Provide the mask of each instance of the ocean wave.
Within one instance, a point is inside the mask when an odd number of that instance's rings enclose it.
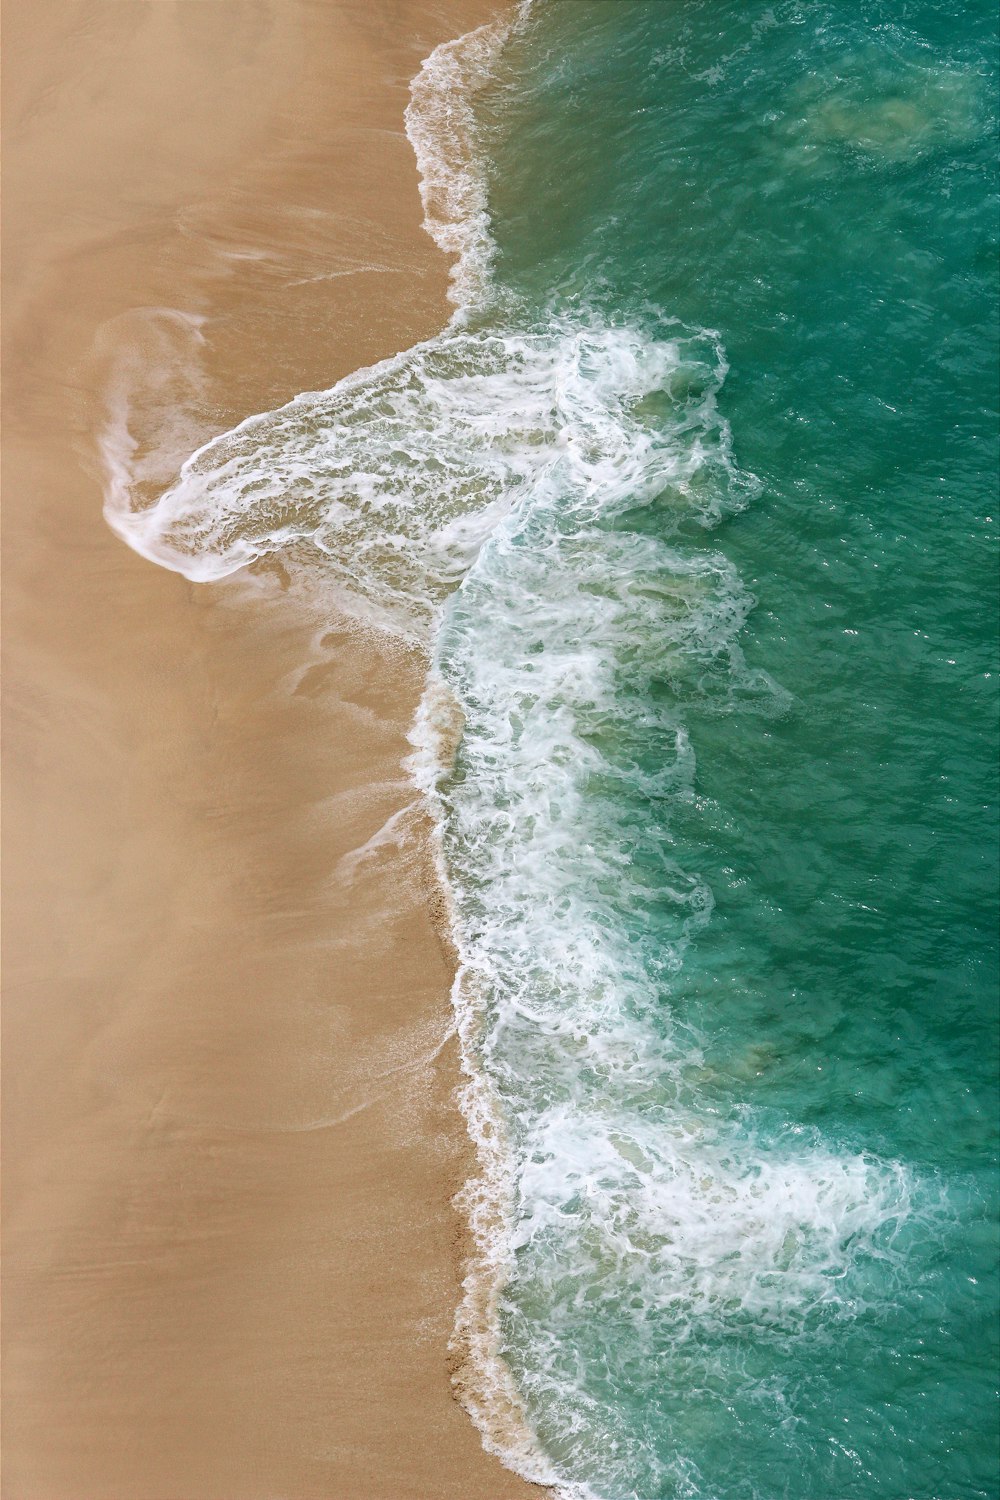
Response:
[[[301,394],[281,409],[253,417],[201,446],[183,463],[177,482],[148,504],[137,504],[126,475],[122,442],[106,510],[109,523],[137,552],[196,581],[218,580],[273,552],[321,566],[344,607],[418,643],[430,642],[443,604],[466,575],[486,537],[535,487],[627,481],[641,495],[690,494],[701,484],[706,519],[716,501],[703,478],[715,455],[676,442],[673,432],[643,415],[643,398],[668,395],[676,378],[691,381],[690,338],[555,318],[542,327],[478,332],[450,331],[345,379],[327,391]],[[683,406],[690,419],[710,393],[684,390]]]
[[[744,660],[737,639],[754,601],[725,556],[683,537],[685,521],[706,525],[746,503],[755,483],[738,469],[716,401],[726,364],[710,333],[687,333],[661,345],[634,331],[588,329],[575,365],[571,462],[555,446],[488,537],[441,618],[412,768],[437,809],[441,874],[448,885],[460,967],[454,993],[466,1076],[464,1104],[483,1167],[464,1195],[478,1246],[456,1335],[466,1358],[458,1376],[460,1392],[493,1449],[529,1478],[602,1473],[613,1493],[614,1401],[594,1399],[590,1373],[567,1362],[585,1318],[656,1329],[673,1347],[752,1324],[756,1337],[805,1338],[891,1294],[895,1234],[913,1211],[915,1188],[907,1169],[806,1133],[783,1138],[753,1111],[725,1121],[697,1087],[704,1060],[699,1036],[671,1016],[671,983],[713,908],[710,888],[673,853],[672,817],[695,797],[695,763],[684,715],[740,709],[775,716],[787,711],[787,694]],[[523,1401],[556,1463],[542,1468],[514,1421],[515,1399]],[[656,511],[656,535],[643,526],[650,506]]]

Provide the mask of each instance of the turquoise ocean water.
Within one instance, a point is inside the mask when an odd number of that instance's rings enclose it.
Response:
[[[997,1495],[997,579],[997,42],[995,8],[898,1],[538,0],[500,50],[496,33],[435,55],[416,82],[410,121],[432,233],[460,257],[454,321],[440,337],[212,440],[152,508],[112,484],[108,517],[134,546],[191,577],[215,577],[278,550],[359,614],[422,645],[432,663],[413,767],[435,806],[461,964],[455,995],[468,1077],[464,1106],[483,1147],[483,1173],[466,1195],[481,1253],[460,1318],[468,1403],[490,1444],[572,1496],[619,1500],[983,1500]]]
[[[628,420],[680,449],[682,476],[628,472],[635,451],[529,510],[484,551],[444,634],[476,731],[458,755],[458,777],[495,778],[500,869],[474,849],[463,785],[448,789],[461,886],[490,896],[519,858],[546,872],[542,912],[531,873],[519,922],[495,960],[509,1017],[495,1027],[490,1061],[526,1127],[516,1269],[502,1306],[505,1345],[543,1445],[562,1471],[612,1500],[682,1495],[747,1500],[996,1496],[996,1030],[996,13],[990,5],[792,3],[771,6],[676,0],[559,0],[540,8],[509,56],[488,117],[497,281],[540,317],[603,327],[679,344],[679,370],[644,381]],[[514,786],[493,765],[532,736]]]

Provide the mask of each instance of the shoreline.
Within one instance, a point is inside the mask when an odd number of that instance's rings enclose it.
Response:
[[[453,962],[434,927],[440,911],[427,838],[407,833],[413,790],[400,767],[424,669],[344,627],[316,631],[286,597],[281,567],[198,587],[133,555],[104,525],[93,440],[113,373],[150,483],[210,432],[394,352],[441,328],[448,266],[423,231],[412,152],[401,125],[411,77],[435,45],[493,17],[493,3],[403,4],[388,19],[351,0],[317,14],[307,5],[130,6],[102,3],[6,17],[7,325],[6,466],[7,847],[5,1069],[7,1307],[5,1489],[16,1500],[249,1500],[267,1495],[505,1500],[540,1493],[489,1457],[448,1384],[447,1353],[468,1230],[449,1200],[469,1174],[472,1152],[454,1097],[459,1071],[447,992]]]

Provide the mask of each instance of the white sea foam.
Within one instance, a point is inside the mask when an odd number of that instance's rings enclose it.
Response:
[[[490,81],[512,30],[527,19],[533,0],[522,0],[515,10],[454,40],[441,44],[430,54],[411,83],[411,99],[405,114],[406,129],[417,159],[425,228],[444,253],[457,257],[451,273],[450,297],[456,308],[453,320],[459,322],[488,302],[494,290],[489,276],[495,248],[490,231],[486,166],[477,137],[476,94]]]
[[[678,373],[690,378],[689,339],[656,338],[634,329],[556,320],[543,328],[482,333],[453,330],[348,377],[328,391],[307,393],[208,442],[183,463],[178,481],[149,504],[136,504],[137,471],[127,472],[128,435],[120,414],[106,452],[114,464],[105,508],[109,523],[137,552],[196,581],[217,580],[272,552],[323,564],[325,576],[343,606],[426,646],[431,638],[442,604],[466,574],[485,538],[533,486],[630,480],[644,492],[689,489],[700,482],[701,454],[672,441],[637,411],[642,398],[663,392]]]

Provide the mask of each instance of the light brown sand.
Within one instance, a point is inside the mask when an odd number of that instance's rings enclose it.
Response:
[[[216,430],[431,333],[444,319],[444,265],[422,232],[413,157],[401,128],[408,81],[431,47],[488,17],[491,0],[6,0],[5,11],[5,1137],[5,1500],[437,1500],[500,1500],[537,1493],[485,1455],[447,1380],[446,1345],[457,1297],[462,1226],[448,1200],[468,1166],[448,1024],[449,958],[433,934],[420,830],[362,860],[350,858],[412,795],[399,768],[420,670],[332,629],[320,643],[266,579],[197,588],[133,555],[103,524],[94,442],[110,372],[128,355],[147,373],[178,325],[136,316],[135,308],[166,307],[206,315],[205,386],[175,438],[178,454],[208,426]],[[370,261],[396,269],[329,278]]]

